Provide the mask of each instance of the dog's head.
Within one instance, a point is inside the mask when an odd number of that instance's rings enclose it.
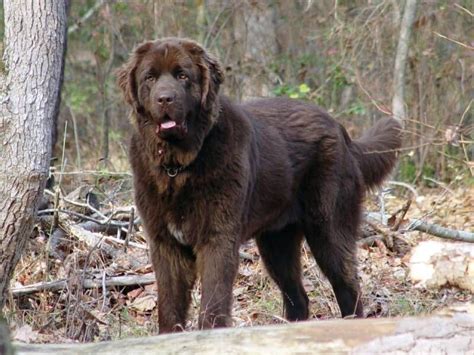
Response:
[[[135,115],[135,122],[139,131],[144,135],[177,144],[194,141],[202,141],[216,119],[216,100],[220,84],[223,82],[223,74],[220,65],[216,59],[195,42],[191,40],[174,38],[167,38],[146,42],[136,48],[128,62],[117,71],[118,84],[122,91],[125,99],[133,108]]]

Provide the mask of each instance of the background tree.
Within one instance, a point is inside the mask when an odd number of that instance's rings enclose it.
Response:
[[[400,34],[395,61],[394,76],[394,94],[392,102],[392,112],[394,117],[404,124],[404,119],[406,118],[406,114],[404,98],[405,86],[405,70],[411,33],[416,11],[418,0],[407,0],[406,2],[403,19],[400,25]]]
[[[67,2],[62,0],[41,1],[43,0],[24,1],[6,0],[3,2],[5,27],[3,68],[0,92],[0,179],[0,311],[4,304],[10,278],[33,228],[33,221],[49,172],[54,121],[58,112],[64,53],[66,42],[66,12]]]

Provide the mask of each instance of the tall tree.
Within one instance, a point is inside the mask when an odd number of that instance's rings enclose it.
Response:
[[[32,231],[34,216],[47,179],[51,154],[52,133],[55,119],[58,113],[66,40],[67,0],[33,0],[29,1],[3,0],[5,29],[3,65],[4,71],[0,73],[0,258],[0,312],[4,305],[10,279],[24,247]]]
[[[405,83],[405,70],[408,53],[409,43],[411,35],[412,27],[415,17],[418,0],[406,0],[403,17],[400,26],[400,31],[398,44],[395,61],[393,89],[394,91],[392,102],[392,110],[394,118],[398,119],[403,124],[406,117],[405,103],[404,99]]]

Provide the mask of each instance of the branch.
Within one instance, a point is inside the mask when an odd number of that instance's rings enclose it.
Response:
[[[63,235],[70,235],[83,242],[90,248],[98,248],[110,257],[114,259],[122,257],[126,259],[134,269],[143,265],[143,261],[136,257],[136,255],[130,255],[124,252],[122,249],[108,243],[109,242],[117,243],[123,245],[125,242],[116,238],[109,237],[101,235],[102,234],[92,232],[84,228],[85,227],[93,229],[91,225],[86,224],[85,226],[80,224],[75,224],[66,219],[60,219],[59,228],[50,236],[50,251],[54,257],[58,257],[62,259],[57,250],[58,240],[62,239]],[[129,242],[129,246],[145,250],[147,249],[147,245],[142,245],[137,243]],[[44,222],[48,223],[48,219],[43,219]]]
[[[105,287],[144,285],[155,283],[155,277],[154,273],[147,273],[149,274],[137,275],[130,275],[109,277],[103,281],[102,278],[88,279],[84,279],[82,287],[87,289],[94,288],[102,288],[105,283]],[[24,296],[25,295],[42,291],[56,291],[66,289],[69,279],[62,279],[53,281],[37,283],[25,286],[17,287],[11,289],[11,292],[14,297]]]
[[[103,221],[97,219],[77,212],[59,208],[60,209],[51,209],[39,210],[37,216],[49,215],[58,212],[58,213],[70,215],[76,217],[99,224],[104,225],[110,225],[116,227],[128,227],[130,222],[123,222],[115,221],[109,218],[106,220],[101,220]],[[137,218],[134,222],[134,224],[137,224],[141,221]]]
[[[405,230],[415,230],[430,234],[441,238],[454,240],[474,243],[474,233],[466,231],[460,231],[447,228],[434,224],[428,223],[418,219],[410,219],[410,226]]]
[[[448,37],[441,34],[435,31],[433,31],[436,35],[442,38],[452,42],[461,46],[469,50],[474,50],[474,47],[456,40],[449,38]]]
[[[441,238],[459,241],[469,242],[474,243],[474,233],[466,231],[460,231],[444,227],[434,224],[429,223],[418,219],[409,219],[409,223],[408,227],[403,230],[406,231],[418,231],[422,232]],[[366,214],[367,219],[372,219],[380,222],[382,217],[380,213],[370,212]]]
[[[395,181],[388,181],[386,182],[391,185],[400,186],[408,189],[413,195],[416,202],[419,196],[415,188],[411,185],[403,182]]]

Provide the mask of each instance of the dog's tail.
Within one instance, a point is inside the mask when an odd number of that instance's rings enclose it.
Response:
[[[401,126],[399,122],[392,118],[384,118],[379,120],[376,124],[365,132],[361,138],[354,140],[351,146],[351,151],[356,158],[363,176],[366,188],[370,189],[381,184],[394,167],[397,159],[397,151],[401,146]]]

